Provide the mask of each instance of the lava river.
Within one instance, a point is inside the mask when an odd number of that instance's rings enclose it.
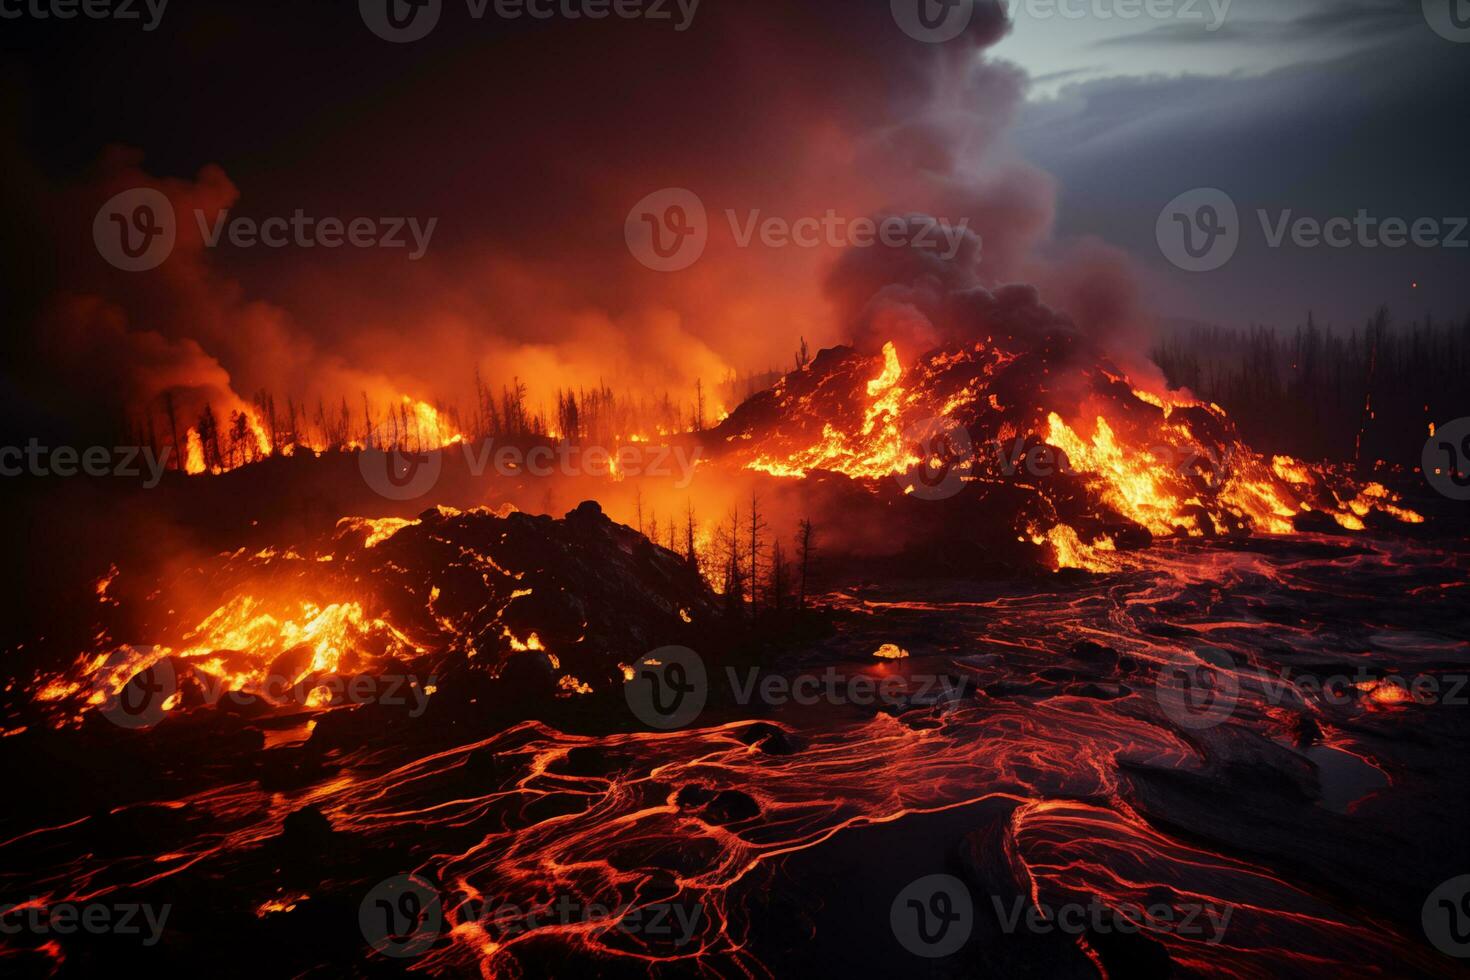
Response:
[[[452,735],[346,740],[289,785],[241,778],[226,758],[200,761],[185,790],[42,827],[12,811],[0,855],[6,903],[126,900],[172,905],[171,927],[153,962],[253,975],[538,976],[594,969],[604,975],[789,975],[814,969],[1000,976],[1454,976],[1457,963],[1434,952],[1419,930],[1420,904],[1441,879],[1470,870],[1463,834],[1466,724],[1447,692],[1467,659],[1466,555],[1375,539],[1303,536],[1233,542],[1172,541],[1126,556],[1129,567],[1106,575],[989,585],[966,582],[856,582],[825,597],[837,629],[763,670],[784,683],[751,689],[745,671],[706,656],[710,704],[694,722],[670,731],[525,720],[457,745]],[[974,911],[969,939],[948,959],[921,960],[897,938],[890,914],[908,883],[938,873],[960,882]],[[1150,908],[1141,932],[1127,938],[1094,924],[1074,934],[1005,923],[1015,900],[1028,907]],[[101,954],[77,938],[25,943],[5,935],[4,959],[17,970],[60,971]],[[278,736],[275,751],[300,753],[322,714]],[[377,909],[408,915],[413,927],[373,935]],[[1210,928],[1188,929],[1158,913],[1192,908],[1209,916]],[[226,953],[202,940],[224,927],[243,942]],[[678,928],[627,928],[656,909]],[[1398,681],[1427,678],[1443,685],[1436,699]]]

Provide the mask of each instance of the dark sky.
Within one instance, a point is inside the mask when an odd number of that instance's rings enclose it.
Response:
[[[1365,212],[1381,219],[1455,218],[1470,215],[1470,187],[1463,170],[1470,153],[1470,43],[1451,43],[1428,29],[1419,3],[1276,4],[1296,11],[1291,19],[1251,20],[1238,0],[1222,33],[1181,35],[1155,29],[1071,55],[1078,60],[1132,60],[1133,71],[1059,87],[1056,96],[1032,102],[1016,139],[1028,157],[1059,178],[1061,234],[1097,232],[1130,250],[1147,268],[1150,295],[1164,314],[1235,323],[1254,321],[1289,326],[1300,321],[1308,308],[1341,325],[1357,325],[1378,303],[1387,303],[1400,320],[1434,314],[1458,319],[1470,312],[1470,230],[1459,248],[1271,248],[1261,230],[1260,209],[1274,225],[1285,211],[1322,220]],[[1154,240],[1158,210],[1177,195],[1194,187],[1216,187],[1229,193],[1241,212],[1244,236],[1236,256],[1220,270],[1204,273],[1180,272],[1164,260]],[[1244,42],[1269,66],[1258,72],[1226,71],[1214,47],[1237,48]],[[1211,70],[1182,74],[1151,74],[1156,62],[1184,58]]]
[[[697,378],[785,363],[801,334],[818,346],[850,339],[852,311],[828,284],[837,250],[741,249],[717,234],[724,209],[783,216],[921,211],[968,223],[985,241],[981,280],[1036,282],[1046,300],[1080,319],[1264,321],[1290,326],[1309,308],[1338,323],[1357,323],[1386,301],[1400,317],[1470,313],[1467,249],[1267,249],[1254,212],[1444,219],[1470,212],[1464,173],[1470,50],[1430,31],[1417,2],[1287,3],[1235,0],[1215,31],[1167,22],[1039,18],[1016,0],[1009,37],[993,4],[977,11],[966,34],[945,44],[921,44],[897,28],[888,0],[703,0],[686,31],[665,20],[474,20],[463,0],[445,0],[439,24],[424,41],[392,45],[368,30],[355,1],[172,0],[152,32],[138,22],[16,19],[0,24],[7,290],[12,320],[7,397],[27,400],[45,383],[95,393],[104,412],[176,384],[248,398],[256,389],[461,397],[476,367],[491,379],[518,373],[540,384],[614,382],[685,393]],[[91,237],[93,215],[110,195],[137,186],[161,187],[176,204],[245,215],[408,216],[438,219],[431,250],[420,263],[383,250],[203,249],[195,234],[155,273],[122,273],[101,262]],[[665,186],[696,190],[713,215],[709,254],[685,273],[653,273],[632,260],[622,234],[631,204]],[[1216,272],[1184,273],[1165,261],[1154,232],[1163,205],[1196,186],[1224,189],[1240,208],[1242,241],[1235,257]],[[1115,297],[1085,309],[1101,277]]]

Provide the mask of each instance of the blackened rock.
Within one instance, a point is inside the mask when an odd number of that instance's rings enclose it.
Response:
[[[283,845],[289,850],[302,854],[315,852],[331,844],[334,832],[328,819],[314,804],[288,814],[284,821],[281,838]]]
[[[1293,517],[1292,522],[1294,529],[1300,532],[1330,534],[1338,534],[1345,533],[1344,529],[1330,516],[1324,512],[1314,510],[1299,513]]]
[[[1067,652],[1069,657],[1108,672],[1115,670],[1119,663],[1119,653],[1110,647],[1088,640],[1083,640],[1073,645]]]
[[[696,810],[706,805],[715,798],[716,792],[706,787],[695,784],[683,786],[676,794],[673,802],[682,810]]]
[[[723,826],[741,822],[760,815],[760,807],[752,797],[742,791],[734,790],[725,790],[718,793],[703,810],[703,816],[708,822]]]
[[[464,764],[465,772],[479,784],[496,788],[503,788],[515,782],[519,775],[518,767],[511,757],[505,753],[496,752],[488,747],[481,747],[472,751],[467,757]]]
[[[564,758],[553,764],[554,771],[568,775],[604,777],[626,770],[631,767],[632,759],[628,756],[608,751],[598,746],[578,746],[570,749]]]
[[[1085,934],[1087,943],[1097,952],[1108,977],[1126,977],[1141,980],[1164,980],[1172,975],[1172,961],[1165,946],[1139,932],[1125,932],[1114,929],[1105,932],[1089,928]]]
[[[782,729],[768,723],[758,722],[739,730],[735,737],[743,744],[756,747],[762,752],[769,755],[783,756],[794,754],[802,747],[795,738]]]

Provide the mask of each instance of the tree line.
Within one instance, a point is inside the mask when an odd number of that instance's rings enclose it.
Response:
[[[759,496],[752,490],[749,509],[743,513],[736,505],[708,535],[703,533],[690,502],[683,515],[671,515],[663,523],[652,508],[645,514],[641,492],[635,498],[637,529],[652,541],[677,554],[726,600],[727,613],[737,618],[779,617],[806,611],[817,565],[817,533],[810,519],[799,520],[793,540],[785,547],[761,513]]]
[[[1243,330],[1204,325],[1177,332],[1150,352],[1172,386],[1190,388],[1196,396],[1219,405],[1229,413],[1246,442],[1259,450],[1317,460],[1350,461],[1367,470],[1379,462],[1415,467],[1431,428],[1470,414],[1470,316],[1457,325],[1427,319],[1396,326],[1387,308],[1380,308],[1363,326],[1343,332],[1319,324],[1311,313],[1289,334],[1255,324]]]

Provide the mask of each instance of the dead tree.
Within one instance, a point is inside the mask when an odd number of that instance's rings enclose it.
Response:
[[[771,568],[768,587],[768,602],[773,611],[779,614],[786,609],[786,598],[789,592],[789,570],[779,540],[775,540],[772,546]]]
[[[815,546],[815,537],[813,525],[809,519],[799,521],[797,539],[797,561],[799,572],[798,611],[805,609],[809,578]]]
[[[767,523],[759,516],[757,495],[753,489],[751,499],[751,510],[748,528],[749,536],[749,571],[751,614],[753,619],[757,611],[757,584],[759,580],[759,559],[761,551],[761,532],[767,529]]]
[[[695,545],[695,522],[692,502],[686,501],[685,553],[686,560],[691,568],[698,569],[698,563]]]

